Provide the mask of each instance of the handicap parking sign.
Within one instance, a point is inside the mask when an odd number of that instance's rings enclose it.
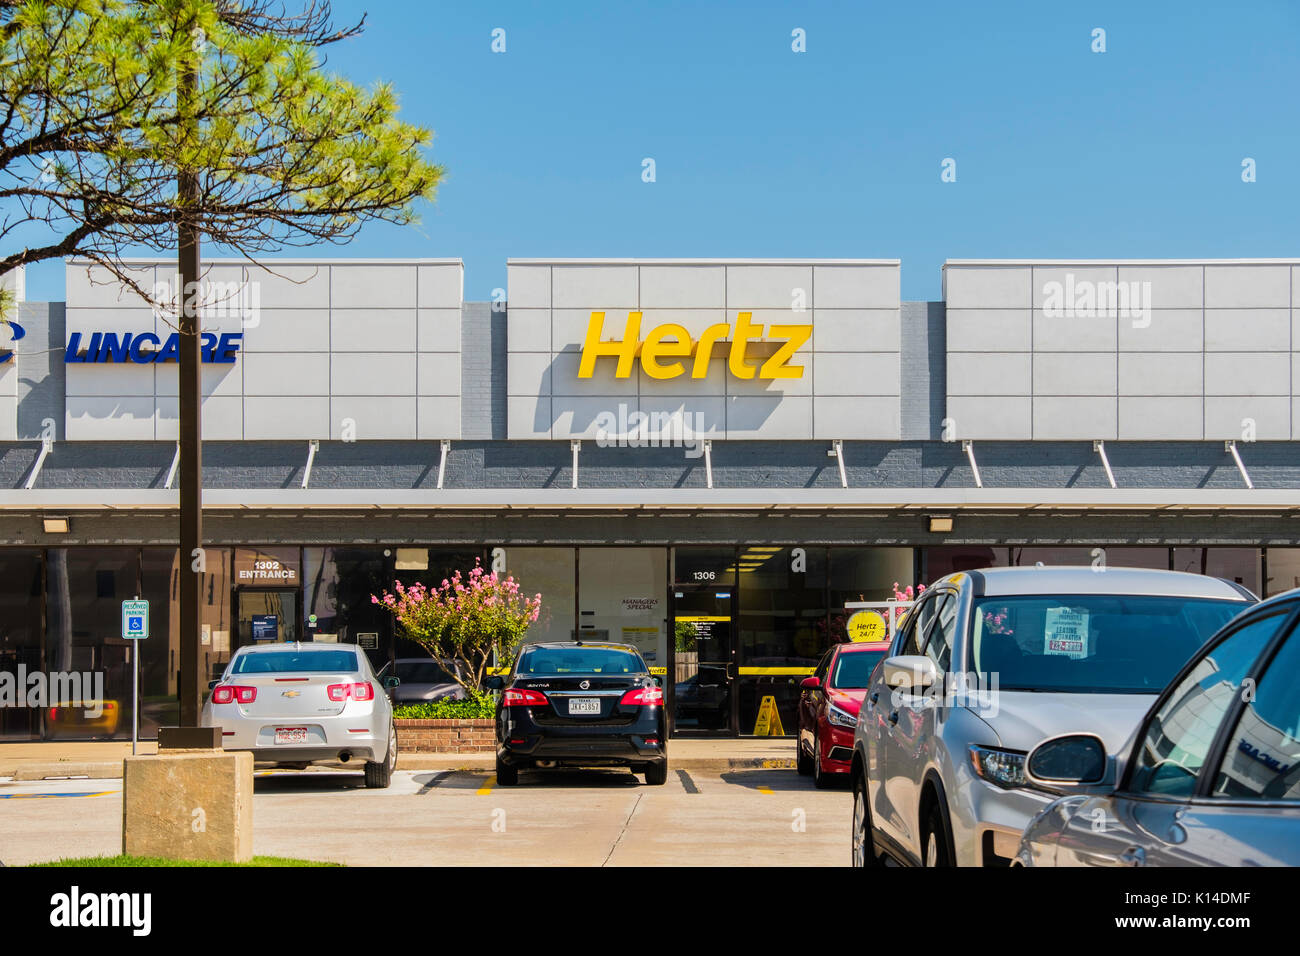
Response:
[[[147,600],[130,600],[122,602],[122,638],[130,640],[142,640],[148,638],[148,616],[149,606]]]

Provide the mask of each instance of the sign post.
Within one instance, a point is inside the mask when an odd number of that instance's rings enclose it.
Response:
[[[132,756],[137,754],[139,723],[139,698],[140,646],[139,642],[148,638],[149,624],[149,602],[138,597],[133,600],[122,601],[122,639],[136,641],[132,654],[133,661]]]

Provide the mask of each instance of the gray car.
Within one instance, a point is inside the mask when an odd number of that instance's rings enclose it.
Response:
[[[223,750],[252,752],[255,765],[302,768],[315,764],[364,768],[366,787],[388,788],[397,757],[397,743],[391,705],[365,654],[354,647],[340,644],[279,643],[241,647],[232,657],[219,680],[213,683],[200,715],[200,725],[222,727]]]
[[[910,865],[1010,865],[1026,826],[1055,796],[1032,786],[1024,773],[1027,753],[1045,738],[1087,729],[1113,751],[1122,746],[1168,681],[1214,632],[1256,598],[1240,585],[1201,575],[1131,568],[1040,567],[993,568],[947,575],[925,591],[895,635],[888,656],[874,672],[856,725],[850,774],[853,789],[852,860],[858,866],[877,864],[887,856]]]
[[[1237,618],[1212,639],[1170,683],[1126,746],[1116,754],[1091,734],[1069,734],[1044,742],[1030,754],[1026,771],[1034,785],[1068,794],[1045,808],[1027,827],[1015,863],[1026,866],[1077,865],[1087,866],[1300,865],[1300,680],[1300,635],[1295,634],[1300,612],[1300,589],[1270,599]]]
[[[464,667],[457,662],[429,657],[417,658],[399,658],[394,661],[392,669],[399,682],[391,693],[390,698],[394,704],[414,704],[445,700],[463,700],[468,696],[466,690],[452,675],[452,668],[464,677]],[[381,677],[388,672],[389,668],[387,664],[380,672]]]

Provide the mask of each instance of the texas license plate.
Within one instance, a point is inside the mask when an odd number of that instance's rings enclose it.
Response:
[[[275,732],[275,744],[295,744],[308,742],[308,735],[306,727],[278,727]]]
[[[599,714],[601,711],[600,700],[595,698],[574,698],[569,700],[569,714]]]

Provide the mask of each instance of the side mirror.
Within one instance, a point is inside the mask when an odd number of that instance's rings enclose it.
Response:
[[[1090,734],[1070,734],[1047,739],[1037,745],[1030,753],[1025,763],[1025,777],[1030,784],[1041,789],[1060,794],[1087,792],[1113,788],[1116,778],[1116,761],[1107,755],[1104,743],[1097,736]]]
[[[207,685],[209,691],[213,690],[220,682],[219,678],[218,680],[210,680]]]
[[[394,688],[400,684],[400,679],[395,676],[391,676],[383,678],[383,685],[386,689],[390,689]]]
[[[884,670],[883,677],[884,683],[892,689],[919,692],[934,685],[938,678],[937,669],[933,660],[922,655],[901,655],[887,658],[883,663]]]
[[[799,685],[801,690],[816,690],[820,689],[821,685],[820,679],[814,675],[803,679]]]
[[[484,682],[485,688],[489,690],[501,690],[504,686],[504,679],[499,675],[489,675]]]

